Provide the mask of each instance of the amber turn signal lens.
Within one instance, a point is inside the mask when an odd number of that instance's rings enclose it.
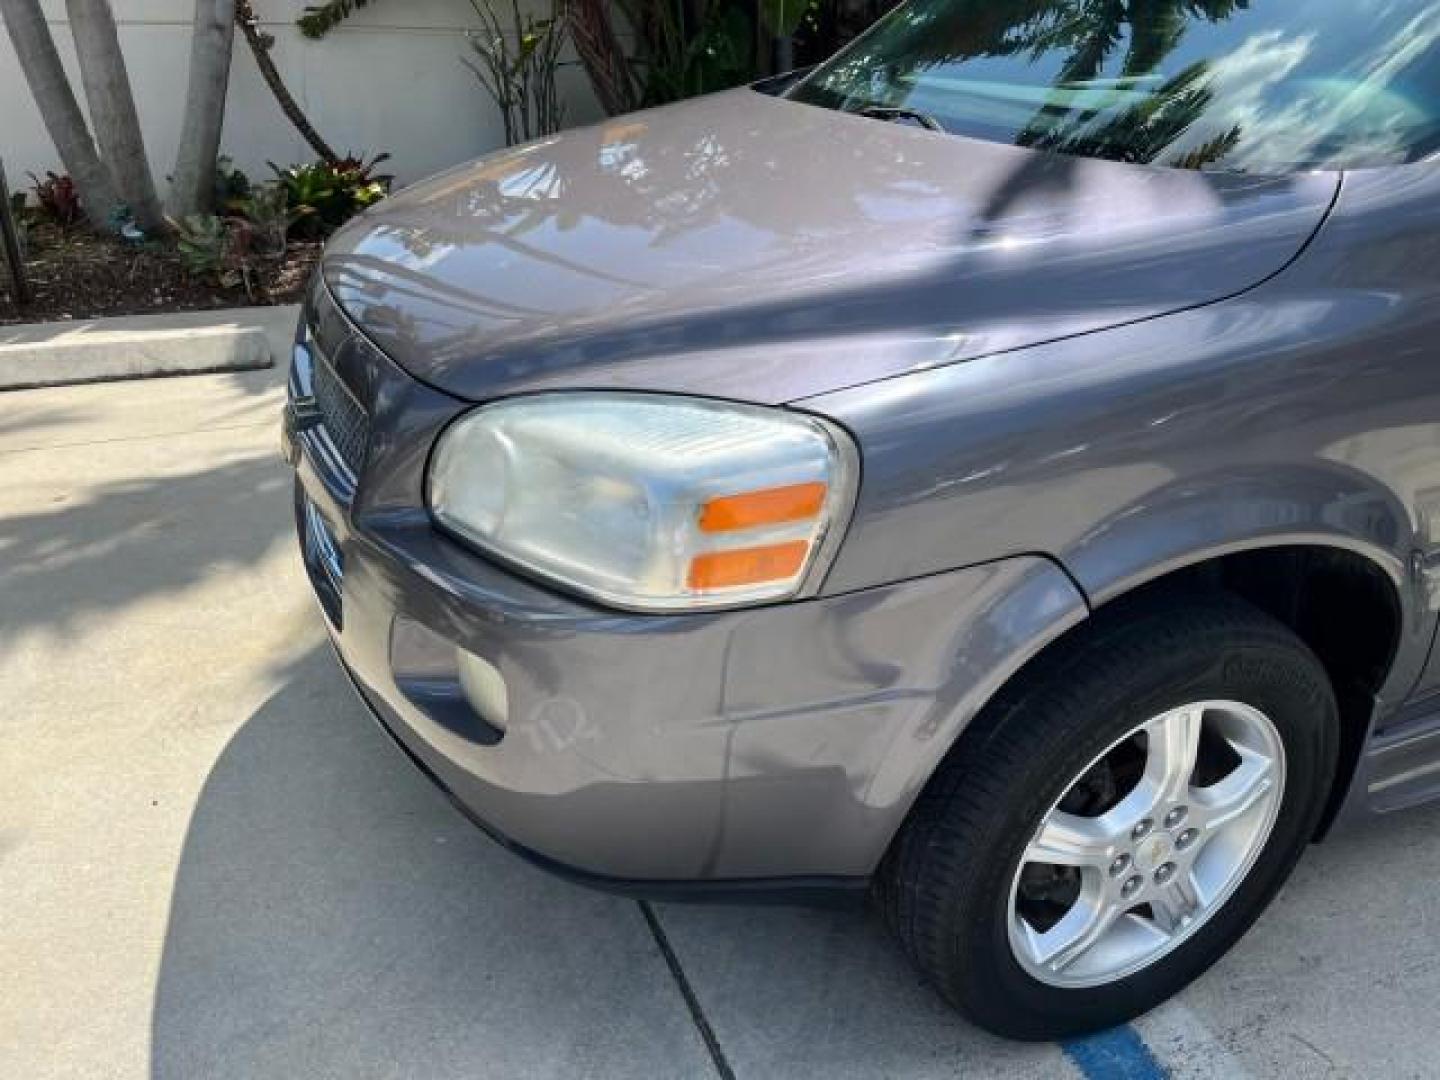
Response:
[[[704,504],[699,515],[699,528],[706,533],[726,532],[812,519],[822,511],[828,485],[820,482],[810,482],[714,498]]]
[[[688,578],[689,588],[697,590],[714,590],[787,579],[799,572],[808,554],[809,544],[805,539],[762,546],[706,553],[696,556],[691,563]]]

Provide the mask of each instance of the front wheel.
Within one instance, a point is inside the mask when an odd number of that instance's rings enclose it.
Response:
[[[1313,832],[1335,769],[1337,710],[1327,675],[1310,650],[1285,626],[1237,600],[1185,597],[1162,607],[1103,614],[1028,669],[979,716],[927,787],[882,867],[878,888],[887,919],[921,969],[961,1011],[991,1031],[1017,1038],[1057,1038],[1119,1023],[1160,1003],[1203,972],[1247,930],[1285,880]]]

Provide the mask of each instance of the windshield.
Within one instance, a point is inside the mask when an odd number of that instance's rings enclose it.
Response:
[[[794,100],[888,120],[942,127],[947,132],[1075,155],[1186,168],[1273,174],[1316,168],[1355,168],[1414,161],[1440,150],[1440,0],[909,0],[788,92]]]

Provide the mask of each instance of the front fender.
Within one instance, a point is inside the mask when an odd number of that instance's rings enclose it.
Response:
[[[952,593],[944,609],[949,613],[932,624],[932,655],[937,661],[932,692],[894,736],[872,774],[861,801],[875,813],[878,827],[869,834],[874,841],[866,856],[872,867],[880,859],[919,794],[951,747],[987,702],[1035,656],[1089,616],[1089,607],[1071,579],[1052,561],[1039,557],[1020,557],[914,583],[932,591],[961,586],[964,592]]]
[[[1410,565],[1440,544],[1440,366],[1431,362],[1412,306],[1373,290],[1286,286],[1284,275],[1273,284],[1230,301],[1112,330],[910,375],[797,403],[849,428],[861,446],[864,472],[854,520],[825,589],[849,590],[1024,553],[1044,554],[1068,569],[1095,605],[1186,565],[1249,548],[1296,544],[1328,545],[1356,552],[1373,561],[1393,583],[1404,613],[1403,639],[1386,691],[1391,697],[1413,686],[1423,663],[1434,612]]]
[[[1399,703],[1421,675],[1429,650],[1434,621],[1423,591],[1416,588],[1409,555],[1420,543],[1405,507],[1395,494],[1358,469],[1336,463],[1317,462],[1283,468],[1220,471],[1171,484],[1149,493],[1142,503],[1122,509],[1098,522],[1064,553],[1064,564],[1097,608],[1142,586],[1190,566],[1242,552],[1281,547],[1333,548],[1358,554],[1382,571],[1391,583],[1402,614],[1396,653],[1380,698]]]

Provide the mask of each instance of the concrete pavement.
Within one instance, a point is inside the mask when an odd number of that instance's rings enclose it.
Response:
[[[1103,1073],[1086,1048],[1001,1044],[958,1021],[913,975],[866,912],[659,905],[651,922],[636,903],[581,890],[524,865],[483,838],[392,749],[355,702],[326,649],[290,534],[288,474],[275,453],[281,370],[0,393],[0,861],[0,1076],[10,1077],[769,1076],[1042,1077]],[[1277,906],[1234,954],[1178,1001],[1136,1024],[1133,1034],[1154,1067],[1177,1076],[1435,1076],[1440,1049],[1430,1004],[1440,992],[1440,908],[1430,898],[1440,867],[1440,810],[1418,810],[1312,850]]]

